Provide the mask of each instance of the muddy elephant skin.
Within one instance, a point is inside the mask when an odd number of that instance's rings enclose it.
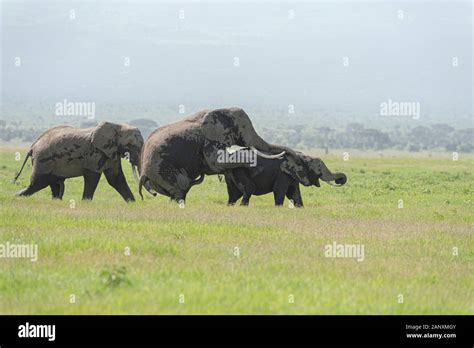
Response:
[[[151,193],[160,193],[178,201],[184,200],[190,188],[203,180],[203,176],[223,173],[231,168],[248,167],[250,163],[231,163],[219,161],[220,154],[233,146],[244,147],[255,151],[261,156],[272,158],[279,158],[285,153],[291,157],[296,153],[292,150],[282,146],[268,144],[257,134],[247,114],[239,107],[200,111],[178,122],[156,129],[145,142],[141,157],[139,193],[143,185]],[[298,162],[298,158],[294,158],[293,162]]]
[[[126,181],[121,164],[121,158],[128,158],[133,167],[139,165],[140,155],[144,142],[140,132],[137,128],[125,124],[121,125],[108,122],[103,122],[96,127],[83,129],[66,126],[60,126],[50,129],[41,135],[32,145],[15,180],[19,177],[28,157],[32,157],[32,173],[29,186],[16,194],[20,196],[29,196],[50,185],[53,198],[61,199],[64,193],[64,179],[80,176],[84,176],[84,184],[83,199],[92,199],[102,173],[106,176],[108,183],[122,196],[125,201],[134,201],[134,197]]]

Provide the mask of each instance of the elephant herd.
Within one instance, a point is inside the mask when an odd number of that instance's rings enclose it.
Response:
[[[133,173],[139,184],[139,191],[141,198],[143,188],[153,195],[162,194],[178,202],[184,202],[190,189],[204,180],[205,175],[222,174],[225,178],[229,198],[227,204],[232,205],[242,197],[241,205],[248,205],[251,196],[273,192],[275,205],[282,205],[286,197],[294,202],[295,207],[303,207],[299,184],[320,186],[319,179],[331,184],[344,185],[347,179],[344,173],[332,173],[321,159],[308,156],[286,147],[267,143],[257,134],[247,114],[240,108],[223,108],[198,112],[180,121],[157,128],[145,142],[137,127],[104,122],[93,128],[81,129],[65,126],[54,127],[43,133],[31,146],[15,181],[19,176],[30,156],[32,160],[32,174],[29,186],[16,194],[22,196],[28,196],[50,186],[53,198],[61,199],[64,193],[64,182],[67,178],[83,176],[84,182],[83,199],[92,199],[102,173],[113,188],[127,201],[135,201],[122,170],[121,158],[127,158],[131,164]]]

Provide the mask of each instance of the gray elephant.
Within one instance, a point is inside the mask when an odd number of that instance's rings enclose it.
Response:
[[[238,199],[243,196],[241,204],[245,206],[249,204],[250,197],[253,195],[261,195],[273,192],[275,205],[279,206],[283,205],[285,196],[289,199],[293,201],[295,207],[303,207],[303,202],[300,191],[299,185],[300,183],[306,186],[315,186],[320,187],[319,179],[331,184],[333,182],[340,186],[344,185],[347,181],[345,173],[332,173],[321,159],[307,156],[299,152],[300,164],[295,163],[291,158],[283,158],[275,160],[259,159],[257,166],[248,168],[239,168],[231,170],[225,173],[225,179],[229,198],[228,205],[234,205]]]
[[[62,199],[65,179],[80,176],[84,176],[84,188],[82,198],[92,200],[95,191],[103,171],[108,182],[127,202],[135,200],[133,195],[126,181],[121,164],[121,158],[127,157],[132,165],[133,172],[136,176],[136,168],[139,164],[141,151],[144,143],[143,138],[137,127],[104,122],[93,128],[83,129],[66,126],[58,126],[46,131],[32,144],[20,170],[13,181],[18,179],[29,157],[32,157],[32,174],[29,186],[16,194],[20,196],[29,196],[40,190],[50,186],[53,198]]]
[[[202,181],[204,175],[220,174],[233,168],[248,167],[252,164],[251,161],[239,161],[227,160],[225,155],[229,154],[229,149],[237,145],[253,151],[263,158],[273,159],[280,158],[285,154],[296,163],[300,161],[295,152],[288,148],[267,143],[257,134],[247,114],[240,108],[223,108],[219,109],[200,111],[183,120],[157,129],[149,136],[144,145],[141,157],[139,191],[141,196],[142,185],[151,193],[160,193],[178,201],[184,200],[190,188]]]

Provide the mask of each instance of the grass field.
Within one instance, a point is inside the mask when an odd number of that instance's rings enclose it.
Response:
[[[31,166],[26,167],[16,185],[11,181],[22,162],[15,161],[14,149],[3,148],[0,152],[0,243],[38,244],[38,260],[0,257],[0,314],[142,314],[273,314],[474,314],[474,196],[474,158],[461,156],[457,162],[447,155],[402,155],[381,157],[355,154],[346,162],[339,156],[323,156],[330,169],[345,172],[348,177],[347,186],[338,188],[323,184],[321,188],[302,188],[305,209],[274,208],[272,196],[252,197],[249,207],[226,207],[226,187],[213,175],[190,192],[184,209],[162,197],[145,196],[145,200],[128,205],[102,178],[93,201],[81,202],[82,178],[67,179],[64,201],[51,201],[49,188],[27,198],[14,197],[15,192],[28,185]],[[365,252],[364,260],[325,257],[325,245],[335,242],[342,244],[363,244]],[[124,165],[131,189],[139,199],[129,166]]]

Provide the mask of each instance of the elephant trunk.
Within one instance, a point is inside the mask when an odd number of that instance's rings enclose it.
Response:
[[[321,173],[321,179],[331,185],[333,181],[338,185],[340,186],[344,185],[347,181],[347,178],[345,174],[337,172],[338,173],[332,173],[322,161],[321,161],[320,165]]]
[[[253,147],[261,152],[267,153],[271,155],[281,155],[283,151],[288,155],[292,156],[299,164],[299,158],[294,150],[284,146],[272,144],[267,143],[264,139],[260,137],[256,131],[251,123],[250,119],[246,113],[242,111],[245,117],[250,125],[250,129],[246,132],[243,132],[242,134],[245,146]]]
[[[262,152],[270,153],[272,155],[282,156],[283,154],[281,153],[285,153],[295,157],[296,158],[298,158],[296,152],[292,149],[289,148],[285,146],[270,144],[265,141],[261,137],[257,136],[257,140],[253,147],[258,150]]]
[[[337,184],[337,186],[341,186],[343,185],[347,182],[347,178],[345,174],[343,173],[336,173],[333,175],[337,178],[335,180],[335,184]]]

